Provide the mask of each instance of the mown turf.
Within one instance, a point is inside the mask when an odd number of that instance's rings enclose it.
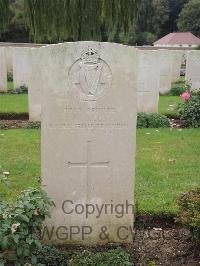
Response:
[[[28,95],[26,94],[13,94],[7,93],[9,94],[0,94],[0,113],[24,113],[28,112]]]
[[[186,129],[182,130],[172,129],[160,129],[157,131],[154,129],[139,129],[137,132],[137,146],[136,169],[136,196],[139,212],[160,213],[165,213],[169,214],[176,212],[176,199],[178,195],[200,184],[200,129]]]
[[[8,91],[12,91],[14,89],[14,85],[13,82],[9,81],[7,83]]]
[[[181,131],[174,129],[161,129],[157,131],[154,129],[139,129],[137,132],[137,145],[136,168],[136,201],[139,213],[163,214],[161,213],[171,214],[176,211],[175,203],[177,196],[181,193],[190,189],[196,186],[200,183],[200,129],[185,129]],[[40,130],[35,130],[19,129],[17,130],[0,130],[0,165],[3,171],[10,171],[11,175],[12,186],[12,190],[6,190],[1,185],[1,191],[6,192],[6,199],[14,199],[21,190],[31,186],[39,187],[38,178],[40,175]]]
[[[165,95],[167,96],[160,96],[159,99],[159,108],[158,106],[159,113],[161,113],[165,115],[173,117],[173,116],[178,117],[178,112],[177,108],[178,104],[183,102],[180,96],[171,96]]]
[[[0,113],[23,113],[28,112],[28,95],[26,94],[21,94],[17,95],[8,93],[10,94],[0,94]],[[182,101],[180,97],[178,96],[160,96],[159,103],[159,113],[169,115],[169,114],[173,115],[173,114],[177,115],[177,111],[175,109],[177,105],[177,103],[181,103]]]

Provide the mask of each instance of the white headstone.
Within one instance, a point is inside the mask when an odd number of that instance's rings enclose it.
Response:
[[[160,94],[164,94],[169,92],[171,88],[172,76],[172,58],[173,58],[172,54],[170,50],[159,50],[160,56],[160,68],[161,66],[160,73]]]
[[[1,47],[0,50],[0,92],[7,92],[7,74],[6,57],[6,52],[5,48]]]
[[[17,47],[13,48],[12,47],[13,55],[13,76],[14,88],[18,88],[25,85],[27,88],[28,86],[28,60],[29,52],[30,48],[24,48],[26,47],[21,48]]]
[[[6,55],[7,69],[8,72],[13,72],[13,49],[15,48],[9,47],[4,48],[6,49]]]
[[[147,50],[147,51],[142,50],[138,50],[138,63],[139,67],[138,74],[137,97],[137,108],[138,112],[152,113],[158,111],[159,93],[160,71],[160,66],[159,59],[160,61],[159,53],[160,52]]]
[[[78,42],[46,46],[38,50],[40,58],[40,66],[43,73],[42,128],[42,183],[49,196],[54,199],[56,206],[51,210],[52,218],[48,218],[44,230],[45,241],[55,244],[93,244],[111,242],[131,242],[132,238],[129,230],[133,225],[133,216],[132,207],[134,195],[135,144],[136,132],[136,72],[137,64],[135,48],[112,43],[84,42]],[[47,228],[53,233],[51,239],[45,233]],[[87,215],[86,208],[89,208],[89,212],[93,211],[94,206],[94,213]],[[104,208],[99,216],[98,208]],[[109,235],[108,239],[104,234]]]
[[[28,63],[28,73],[28,94],[29,114],[29,120],[34,121],[40,121],[41,119],[41,104],[42,98],[41,100],[42,95],[41,90],[42,83],[41,78],[42,73],[43,72],[39,71],[38,65],[40,64],[39,52],[38,54],[36,50],[41,48],[32,48],[29,50]]]
[[[192,89],[200,89],[200,51],[198,50],[194,51],[190,51],[187,53],[186,68],[186,81],[192,83]]]
[[[171,51],[172,55],[172,82],[175,82],[179,80],[180,78],[181,67],[183,59],[184,53],[183,51]]]

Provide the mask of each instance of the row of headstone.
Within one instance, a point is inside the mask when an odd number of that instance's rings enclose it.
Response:
[[[77,42],[46,46],[32,52],[32,58],[37,58],[32,67],[30,77],[37,77],[41,93],[42,103],[42,184],[50,197],[54,200],[55,205],[51,210],[51,217],[46,219],[43,231],[43,240],[48,243],[57,245],[70,244],[104,244],[108,242],[129,243],[133,240],[132,236],[134,220],[134,182],[135,160],[136,119],[138,109],[136,103],[139,94],[148,103],[149,98],[157,103],[159,90],[160,75],[168,80],[168,67],[159,67],[165,62],[173,61],[171,53],[167,51],[163,52],[155,52],[139,51],[135,48],[112,43],[82,42]],[[175,63],[180,64],[179,55]],[[199,61],[195,59],[195,64]]]
[[[200,89],[200,52],[199,50],[197,51],[189,51],[187,54],[186,74],[186,78],[187,82],[191,84],[192,85],[192,89],[196,90]]]
[[[15,89],[19,88],[23,86],[29,87],[28,80],[29,62],[31,65],[31,62],[29,58],[29,53],[32,48],[24,47],[0,47],[0,65],[1,69],[0,82],[0,92],[4,92],[6,93],[8,89],[7,86],[7,73],[10,73],[9,72],[13,74],[13,81],[14,87]],[[39,48],[34,48],[37,49]]]
[[[0,48],[0,92],[7,92],[7,72],[6,55],[6,49],[4,48]]]
[[[161,76],[164,89],[164,81],[170,79],[172,57],[169,51],[145,52],[139,51],[135,48],[113,43],[85,42],[76,42],[51,45],[37,49],[17,51],[18,56],[27,60],[23,65],[21,72],[27,71],[27,77],[29,88],[29,107],[34,102],[33,110],[37,110],[37,103],[41,106],[42,136],[41,146],[42,150],[42,185],[55,204],[51,209],[51,217],[46,219],[42,237],[45,242],[56,245],[77,244],[91,245],[96,244],[104,244],[109,242],[128,243],[132,242],[134,218],[134,187],[135,165],[136,119],[138,109],[136,104],[137,98],[148,102],[150,98],[157,103],[158,99]],[[195,59],[195,67],[199,61]],[[191,53],[189,61],[193,58]]]
[[[161,95],[169,92],[172,82],[177,81],[180,77],[180,72],[181,66],[184,56],[184,51],[159,50],[155,51],[149,50],[138,50],[138,64],[137,87],[137,102],[138,112],[144,112],[149,113],[158,111],[159,92]],[[41,88],[38,86],[40,77],[38,71],[36,71],[39,63],[34,57],[33,51],[42,48],[13,48],[8,47],[4,48],[0,48],[1,76],[0,77],[0,91],[7,92],[7,73],[12,67],[13,71],[14,88],[18,88],[24,85],[29,88],[29,114],[30,120],[36,121],[41,119]],[[191,80],[194,88],[199,87],[199,68],[198,66],[199,62],[198,57],[199,51],[191,51],[187,53],[187,57],[186,80]],[[32,76],[28,73],[36,73]],[[35,69],[35,72],[30,70]]]
[[[183,52],[175,51],[162,50],[154,51],[147,50],[147,51],[142,50],[138,50],[138,64],[137,87],[137,104],[138,112],[144,112],[149,113],[158,111],[159,93],[163,94],[169,92],[171,85],[172,80],[177,81],[180,76],[180,72],[183,54]],[[29,114],[30,120],[40,120],[41,116],[41,105],[39,100],[41,97],[41,89],[38,83],[40,79],[38,71],[32,71],[32,73],[36,73],[30,78],[29,86],[31,87],[29,94]],[[34,60],[34,56],[29,54],[29,57],[32,57],[30,67],[36,69],[38,64],[36,60]],[[174,73],[174,77],[172,77],[172,73]]]

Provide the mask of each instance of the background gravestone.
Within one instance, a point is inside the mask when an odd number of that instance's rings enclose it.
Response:
[[[9,72],[13,72],[13,49],[15,48],[9,47],[5,47],[6,55],[7,70]]]
[[[159,90],[161,94],[164,94],[169,92],[171,88],[172,76],[172,64],[173,56],[170,50],[159,50],[160,66],[160,88]]]
[[[172,80],[170,81],[174,82],[178,81],[180,78],[181,67],[183,59],[184,53],[184,51],[171,51],[172,55]]]
[[[131,233],[123,229],[119,238],[117,231],[120,226],[133,227],[133,214],[131,205],[127,213],[123,217],[119,218],[109,212],[97,218],[96,213],[86,218],[86,213],[78,214],[74,212],[68,215],[63,212],[62,205],[64,201],[69,200],[73,202],[73,206],[77,204],[96,204],[100,207],[104,204],[128,204],[133,204],[134,190],[135,150],[136,126],[136,72],[137,64],[135,48],[112,43],[84,42],[75,42],[48,46],[38,49],[43,82],[42,121],[42,183],[49,196],[54,199],[56,207],[51,210],[52,218],[46,219],[46,228],[55,230],[50,241],[44,230],[45,241],[56,244],[65,244],[69,243],[90,244],[113,242],[132,242]],[[79,234],[69,240],[69,231],[72,226],[79,226],[81,231],[83,225],[92,227],[92,233],[84,238]],[[100,234],[103,226],[107,226],[110,239],[101,239]],[[72,207],[69,203],[64,207],[68,211]],[[57,234],[55,229],[61,229]]]
[[[18,48],[12,48],[13,56],[13,79],[14,87],[15,89],[25,85],[27,88],[28,86],[28,71],[29,67],[28,64],[28,60],[29,52],[30,48],[24,48],[26,47],[21,48],[17,47]]]
[[[138,73],[137,94],[137,108],[138,112],[142,112],[149,113],[156,112],[158,111],[159,93],[160,72],[159,53],[160,52],[154,51],[150,51],[138,50]]]
[[[42,73],[43,72],[39,71],[38,65],[40,64],[39,52],[38,54],[36,50],[41,48],[31,48],[29,49],[28,64],[28,95],[29,115],[29,120],[32,121],[40,121],[41,119],[41,104],[42,98],[41,100],[42,95],[41,88],[41,77]]]
[[[1,46],[0,51],[0,92],[7,92],[7,70],[6,59],[5,48],[2,48]]]
[[[192,82],[192,89],[200,89],[200,51],[196,50],[198,51],[191,51],[187,52],[186,69],[186,81],[189,81],[191,84]]]

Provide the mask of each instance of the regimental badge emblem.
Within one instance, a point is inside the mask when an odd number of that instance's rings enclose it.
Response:
[[[111,85],[112,80],[112,76],[111,69],[105,61],[100,58],[99,53],[95,49],[91,47],[87,47],[81,54],[80,59],[75,62],[71,67],[69,71],[69,80],[73,87],[79,90],[81,99],[87,101],[96,101],[100,97],[104,96]]]

